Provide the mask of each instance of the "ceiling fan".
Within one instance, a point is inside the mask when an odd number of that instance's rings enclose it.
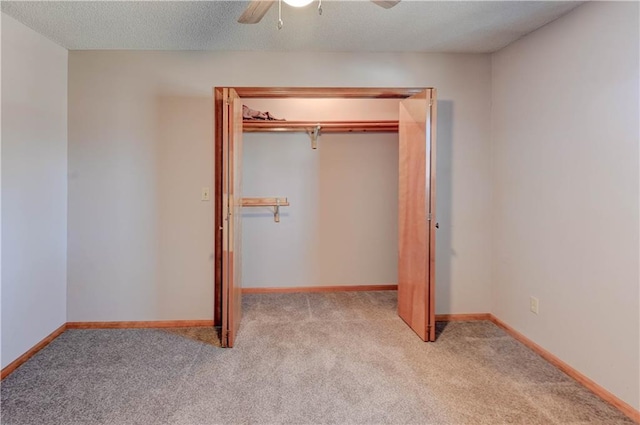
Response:
[[[246,24],[254,24],[260,22],[261,20],[276,0],[252,0],[238,20],[239,23]],[[370,0],[374,3],[381,7],[387,9],[391,8],[401,1],[399,0]],[[302,7],[309,4],[314,0],[284,0],[285,3],[295,7]],[[322,0],[319,0],[318,10],[319,14],[322,14]],[[279,16],[278,26],[279,30],[282,26],[282,20]],[[278,0],[280,8],[283,0]]]

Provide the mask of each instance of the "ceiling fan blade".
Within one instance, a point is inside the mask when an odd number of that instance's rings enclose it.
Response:
[[[274,2],[273,0],[252,0],[238,20],[239,23],[246,24],[254,24],[259,22],[267,12]]]
[[[386,9],[389,9],[393,7],[401,1],[399,0],[390,0],[386,1],[382,0],[370,0],[374,3]]]

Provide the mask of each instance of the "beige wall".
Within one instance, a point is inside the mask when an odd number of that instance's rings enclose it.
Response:
[[[640,405],[639,300],[639,109],[638,105],[639,77],[639,3],[613,3],[587,4],[493,55],[492,97],[494,260],[493,312],[500,318],[637,409]],[[529,296],[539,297],[539,315],[529,312]]]
[[[489,55],[228,52],[157,52],[81,51],[69,53],[69,275],[68,284],[69,320],[129,320],[202,319],[212,317],[212,203],[200,202],[200,187],[212,185],[212,86],[393,86],[436,87],[439,91],[438,139],[439,194],[438,213],[441,226],[438,238],[438,313],[486,312],[490,307],[490,152],[489,147],[490,109],[490,60]],[[318,155],[349,156],[351,161],[363,161],[356,143],[338,143],[332,152],[329,139]],[[310,241],[303,238],[287,249],[305,249]],[[362,283],[351,275],[338,284]],[[302,276],[312,276],[314,271],[301,264]],[[332,160],[318,172],[322,175],[330,170]],[[324,282],[338,281],[343,277],[328,277]],[[376,162],[365,172],[373,174]],[[315,284],[299,278],[296,283]],[[359,209],[344,214],[363,214]],[[384,282],[391,276],[386,274],[379,279]],[[388,274],[392,266],[390,262],[384,270]]]
[[[2,204],[1,341],[2,368],[32,347],[66,321],[67,153],[67,51],[8,16],[1,13],[2,27],[2,125],[1,190]]]

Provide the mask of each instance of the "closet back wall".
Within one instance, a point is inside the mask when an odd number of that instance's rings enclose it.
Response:
[[[100,321],[205,319],[213,317],[212,250],[213,243],[212,202],[199,201],[202,186],[213,186],[213,125],[212,86],[436,87],[438,91],[438,218],[440,222],[437,257],[437,313],[489,312],[490,308],[490,151],[490,55],[357,53],[70,51],[69,60],[68,321]]]
[[[281,208],[281,222],[275,224],[271,207],[245,209],[243,216],[242,269],[243,287],[287,287],[397,284],[398,221],[398,133],[325,133],[320,136],[317,150],[312,150],[309,134],[297,133],[245,133],[243,144],[243,197],[287,196],[291,206]],[[255,109],[270,112],[276,117],[294,121],[398,120],[399,100],[339,99],[247,99],[244,103]]]

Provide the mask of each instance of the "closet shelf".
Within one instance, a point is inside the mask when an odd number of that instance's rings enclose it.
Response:
[[[243,120],[243,132],[308,132],[312,131],[319,125],[322,133],[341,132],[398,132],[398,121],[295,121],[263,121]]]

